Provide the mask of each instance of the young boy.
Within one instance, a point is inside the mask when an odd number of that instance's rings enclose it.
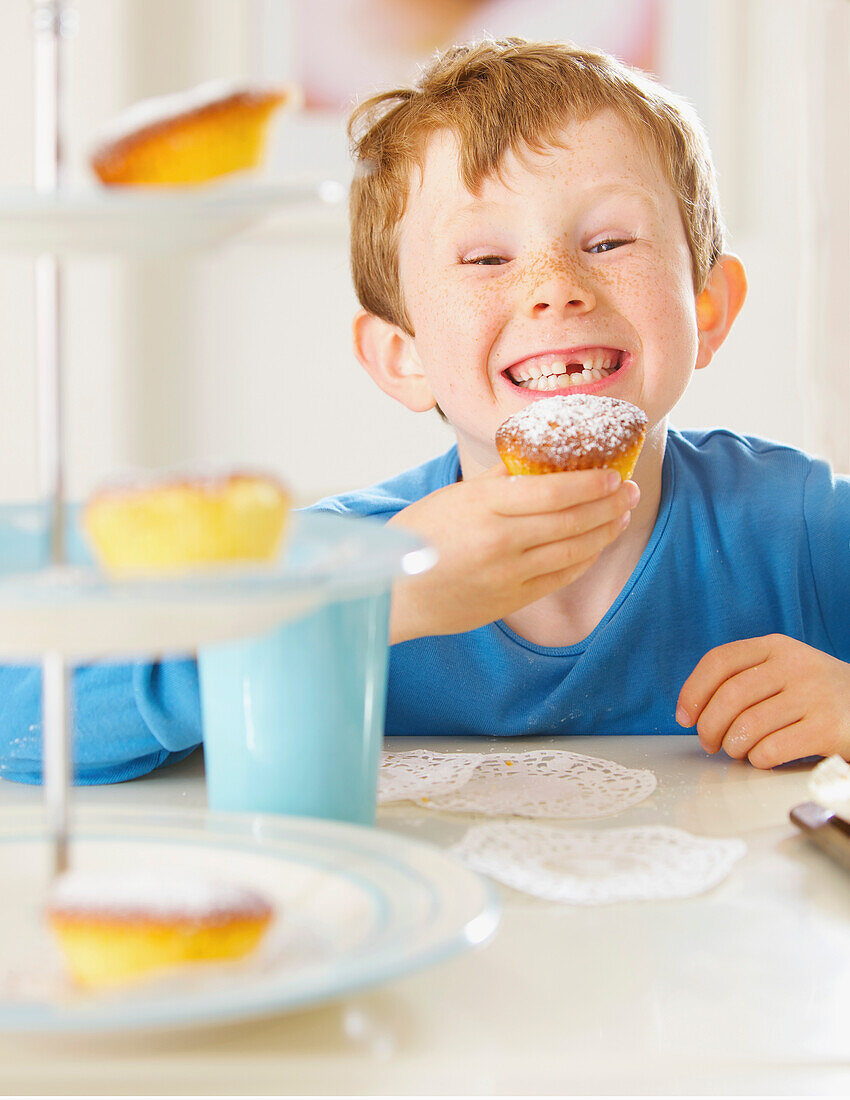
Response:
[[[319,501],[316,509],[375,516],[423,534],[441,553],[435,570],[401,583],[393,594],[387,734],[511,735],[678,733],[696,726],[702,746],[767,767],[809,755],[850,754],[850,591],[844,569],[850,546],[850,481],[833,478],[826,464],[787,447],[722,431],[676,433],[666,422],[695,370],[708,366],[743,304],[747,287],[741,262],[725,251],[711,159],[702,130],[687,108],[663,88],[601,53],[515,39],[452,48],[425,71],[416,87],[376,96],[355,111],[351,128],[358,165],[351,201],[353,273],[362,308],[353,325],[356,355],[380,388],[415,412],[439,408],[458,439],[449,453],[371,489]],[[77,673],[78,782],[98,782],[140,774],[201,740],[196,673],[192,661],[156,665]],[[500,422],[527,404],[557,392],[608,394],[638,404],[648,416],[648,434],[632,483],[598,470],[512,479],[498,460],[493,438]],[[37,712],[37,672],[1,671],[0,729],[21,731]],[[94,763],[93,737],[109,751],[111,727],[134,731],[136,758]],[[18,766],[5,765],[7,778],[38,779],[37,752],[18,737]]]
[[[668,432],[667,419],[693,374],[709,364],[744,302],[746,283],[741,261],[726,252],[710,154],[699,123],[676,97],[606,56],[561,45],[508,41],[452,48],[423,75],[416,88],[378,95],[356,110],[350,126],[359,167],[351,202],[353,278],[363,307],[354,322],[355,353],[380,388],[415,412],[438,407],[456,432],[457,446],[440,458],[375,488],[320,502],[317,508],[382,516],[427,537],[441,552],[436,569],[398,587],[393,597],[387,732],[417,734],[677,733],[696,726],[702,746],[767,767],[813,754],[850,753],[850,591],[844,568],[850,547],[850,481],[833,479],[826,465],[787,447],[722,432]],[[598,393],[625,399],[644,409],[650,425],[632,484],[598,471],[511,479],[497,458],[494,433],[506,416],[553,392]]]

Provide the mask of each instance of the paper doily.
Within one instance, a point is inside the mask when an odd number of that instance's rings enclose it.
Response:
[[[587,905],[640,900],[680,898],[702,893],[720,883],[747,848],[742,840],[698,837],[673,827],[657,826],[577,831],[528,822],[500,822],[474,826],[450,850],[468,866],[515,889],[548,900]]]
[[[466,783],[482,759],[482,753],[442,753],[422,749],[405,752],[386,752],[382,754],[379,778],[378,801],[382,803],[404,800],[420,801],[452,790]]]
[[[491,815],[514,815],[528,817],[593,818],[613,815],[644,800],[654,791],[657,784],[655,775],[647,770],[626,768],[614,762],[561,750],[538,750],[516,753],[470,754],[442,754],[420,750],[408,753],[391,754],[392,790],[399,792],[389,797],[385,792],[391,787],[382,774],[388,765],[382,766],[381,801],[402,798],[411,799],[428,808]],[[405,783],[398,781],[403,769]],[[445,766],[449,772],[439,772]]]

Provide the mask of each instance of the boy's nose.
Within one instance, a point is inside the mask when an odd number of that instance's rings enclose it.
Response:
[[[595,295],[589,284],[573,266],[559,258],[547,264],[545,271],[538,270],[535,277],[530,281],[527,299],[529,310],[535,317],[549,312],[584,313],[595,307]]]

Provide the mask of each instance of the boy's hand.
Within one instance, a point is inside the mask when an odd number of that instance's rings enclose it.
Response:
[[[603,549],[623,531],[640,494],[634,482],[621,483],[619,475],[605,469],[511,477],[501,463],[481,475],[441,489],[408,506],[389,522],[420,534],[440,552],[436,568],[394,587],[389,640],[394,643],[421,636],[464,632],[497,620],[571,583],[594,563]]]
[[[850,759],[850,665],[790,637],[776,634],[763,637],[733,642],[711,650],[702,658],[683,686],[678,699],[677,722],[688,727],[696,724],[701,746],[712,755],[721,749],[734,758],[747,758],[755,767],[768,768],[806,756],[839,754]]]

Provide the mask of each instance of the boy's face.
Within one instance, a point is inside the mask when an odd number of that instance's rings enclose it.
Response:
[[[459,182],[456,139],[446,130],[433,136],[427,147],[422,176],[415,172],[399,238],[399,269],[405,304],[415,334],[412,350],[436,400],[455,429],[465,474],[498,462],[493,440],[500,422],[529,403],[559,393],[598,393],[629,400],[647,412],[650,432],[665,419],[686,388],[694,368],[698,346],[691,258],[676,198],[655,161],[614,112],[605,112],[565,128],[559,146],[506,159],[501,179],[487,179],[476,197]]]

